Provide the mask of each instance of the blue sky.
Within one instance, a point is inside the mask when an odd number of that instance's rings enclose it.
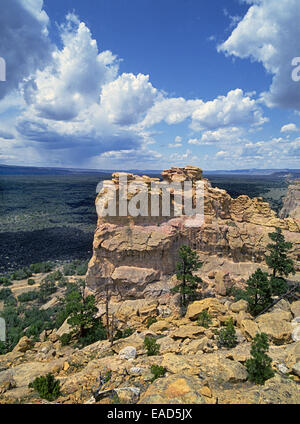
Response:
[[[0,164],[58,166],[107,169],[155,169],[192,164],[208,170],[219,169],[271,168],[300,168],[300,81],[292,80],[292,59],[300,56],[300,4],[298,0],[202,0],[0,0],[0,56],[6,60],[6,81],[0,82]]]

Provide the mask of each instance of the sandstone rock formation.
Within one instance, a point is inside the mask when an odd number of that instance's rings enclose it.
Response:
[[[103,204],[107,208],[112,197],[110,187],[115,188],[117,216],[103,216],[99,213],[93,246],[93,256],[90,262],[87,277],[87,287],[99,296],[103,295],[105,285],[110,285],[118,299],[133,299],[145,297],[145,290],[151,298],[151,287],[159,283],[163,287],[169,276],[174,273],[177,260],[177,251],[182,244],[186,244],[197,250],[202,259],[221,257],[241,266],[245,261],[249,270],[252,265],[263,264],[267,245],[270,241],[268,235],[277,226],[281,228],[286,239],[294,244],[290,255],[295,261],[296,269],[300,270],[299,258],[300,252],[300,219],[295,217],[278,218],[269,205],[260,198],[250,198],[244,195],[234,199],[224,190],[212,187],[208,180],[202,177],[202,170],[196,167],[188,166],[184,168],[174,167],[162,172],[162,182],[155,178],[122,173],[113,174],[112,181],[106,181],[108,187],[101,191],[96,200],[96,205]],[[121,205],[118,201],[122,188],[120,182],[125,176],[128,182],[136,184],[138,194],[143,186],[148,192],[147,201],[135,207],[148,206],[150,212],[151,194],[157,193],[159,199],[163,198],[160,184],[192,182],[192,202],[195,206],[195,184],[200,181],[204,187],[204,222],[198,227],[186,227],[188,217],[172,215],[176,206],[174,191],[170,194],[171,216],[163,216],[161,205],[157,216],[120,216]],[[217,277],[219,294],[226,295],[226,274]],[[125,203],[131,200],[134,193],[126,193]]]
[[[289,217],[293,218],[300,219],[300,180],[296,180],[291,183],[288,188],[288,192],[286,196],[283,200],[283,206],[280,212],[280,217],[283,218]]]

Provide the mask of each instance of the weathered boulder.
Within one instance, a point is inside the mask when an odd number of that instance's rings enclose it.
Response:
[[[284,299],[281,299],[280,301],[276,303],[274,307],[269,310],[272,312],[278,312],[280,311],[291,312],[291,306],[289,302]]]
[[[134,297],[139,295],[143,291],[147,284],[151,283],[159,278],[159,272],[151,268],[145,268],[130,266],[120,266],[115,269],[111,276],[112,279],[117,287],[122,291],[123,295],[130,296]]]
[[[248,308],[248,302],[242,299],[238,301],[231,304],[230,306],[230,310],[236,313],[243,312],[243,311],[246,312]]]
[[[172,324],[170,322],[164,321],[158,321],[154,323],[149,327],[149,330],[154,332],[155,333],[159,333],[163,332],[172,328]]]
[[[217,317],[224,314],[228,312],[227,308],[215,298],[207,298],[202,300],[193,302],[189,305],[187,310],[186,317],[190,319],[191,320],[196,320],[199,316],[204,310],[207,310],[209,314],[213,317]]]
[[[177,355],[173,353],[166,353],[163,357],[163,359],[161,365],[165,367],[168,371],[175,374],[178,373],[197,374],[198,369],[190,363],[184,355]]]
[[[171,353],[178,353],[180,352],[181,340],[175,340],[171,337],[170,336],[166,336],[158,339],[156,343],[160,345],[160,354]]]
[[[292,339],[295,343],[296,342],[300,341],[300,317],[296,317],[291,323],[292,327]]]
[[[292,312],[294,317],[300,317],[300,300],[293,302],[290,306]]]
[[[299,377],[300,377],[300,362],[297,362],[294,366],[293,364],[292,371],[293,373]]]
[[[59,340],[59,336],[56,331],[57,330],[51,330],[53,331],[49,334],[48,339],[53,343],[57,342]]]
[[[194,376],[179,373],[155,380],[145,392],[138,403],[143,404],[205,404],[204,396],[200,394],[201,386],[199,378]]]
[[[0,395],[4,394],[7,391],[12,389],[16,387],[16,383],[13,377],[13,372],[12,374],[11,370],[7,370],[0,372]]]
[[[240,311],[239,313],[235,315],[237,324],[239,326],[241,326],[241,322],[244,320],[248,320],[248,319],[252,320],[252,318],[251,314],[248,314],[250,313],[244,311]]]
[[[286,365],[291,368],[292,366],[298,362],[300,362],[300,341],[293,343],[292,344],[287,346],[286,351],[287,349],[287,354],[285,360]]]
[[[118,398],[121,404],[131,404],[136,403],[139,398],[140,394],[140,389],[137,387],[124,387],[116,389],[115,390],[116,394],[117,392]]]
[[[34,341],[26,336],[23,336],[19,341],[15,347],[14,346],[13,352],[20,352],[24,353],[29,350],[34,346]]]
[[[199,338],[199,336],[204,335],[206,329],[204,327],[198,326],[187,325],[183,325],[170,334],[174,339],[187,339],[185,338],[194,339]]]
[[[50,373],[54,373],[58,368],[62,369],[64,361],[64,359],[58,359],[50,362],[28,362],[18,365],[11,369],[12,375],[17,387],[27,386],[31,382],[37,377]]]
[[[64,334],[70,334],[72,332],[72,328],[71,327],[68,323],[68,317],[57,331],[56,330],[56,334],[59,338],[60,337]]]
[[[121,339],[113,343],[112,349],[114,352],[118,353],[128,346],[135,348],[137,352],[138,351],[142,350],[144,346],[144,335],[135,333],[125,339]]]
[[[292,341],[292,326],[290,322],[291,314],[288,312],[281,311],[283,312],[276,312],[264,314],[260,316],[256,319],[260,332],[263,332],[267,334],[270,342],[275,344],[280,345],[288,343]]]
[[[218,404],[269,404],[299,404],[299,388],[298,384],[285,377],[281,377],[277,373],[274,377],[266,381],[264,385],[246,385],[242,388],[233,386],[227,387],[214,387],[214,394],[218,399]]]
[[[217,354],[213,353],[211,354],[207,354],[199,357],[200,365],[200,373],[204,376],[208,377],[214,380],[217,384],[232,383],[239,383],[243,382],[247,380],[248,374],[245,367],[240,363],[236,361],[225,358]]]
[[[252,320],[248,319],[244,319],[246,320],[242,320],[240,325],[241,329],[242,332],[248,341],[251,341],[256,335],[256,334],[260,332],[259,328],[256,322]]]
[[[132,346],[126,346],[126,347],[122,349],[119,353],[119,354],[120,359],[127,359],[125,360],[133,359],[137,356],[136,348]]]
[[[157,316],[157,308],[158,304],[157,300],[149,299],[137,299],[135,300],[126,300],[122,302],[115,305],[110,305],[111,311],[115,313],[115,318],[119,321],[127,324],[131,321],[139,320],[143,319],[147,319],[148,316]],[[105,308],[101,312],[103,316],[105,313]]]
[[[180,350],[183,355],[190,354],[196,354],[202,351],[208,346],[209,342],[209,338],[206,336],[202,337],[202,338],[194,340],[190,340],[188,339],[183,342],[181,346],[181,350]]]

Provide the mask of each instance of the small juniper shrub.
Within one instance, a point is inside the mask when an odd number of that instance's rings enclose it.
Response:
[[[246,368],[249,374],[248,379],[252,382],[256,384],[264,385],[265,381],[273,377],[274,376],[274,372],[271,366],[272,360],[266,353],[269,349],[268,338],[267,334],[263,333],[257,333],[252,343],[250,352],[252,357],[246,361]]]
[[[6,344],[2,341],[0,341],[0,355],[3,355],[7,353]]]
[[[112,371],[110,370],[106,372],[104,376],[104,382],[105,384],[109,382],[111,379],[112,375]]]
[[[52,401],[56,399],[60,396],[60,382],[54,378],[55,377],[51,374],[49,373],[45,376],[37,377],[34,381],[29,384],[29,388],[32,388],[38,392],[40,397],[49,401]]]
[[[144,340],[144,346],[147,351],[147,355],[150,356],[154,356],[159,354],[160,346],[160,345],[156,343],[156,339],[155,338],[150,336],[146,336]]]
[[[40,263],[31,264],[30,266],[30,270],[33,274],[46,273],[52,271],[54,264],[50,262],[42,262]]]
[[[69,281],[67,277],[63,276],[63,278],[62,276],[58,283],[58,287],[62,288],[66,288],[69,283]]]
[[[51,273],[47,275],[43,281],[45,281],[49,283],[54,283],[61,280],[63,277],[63,275],[60,270],[56,270]]]
[[[149,318],[148,316],[146,323],[146,327],[148,328],[153,324],[157,322],[157,318],[154,316],[150,316]]]
[[[135,331],[135,329],[133,328],[127,328],[123,330],[117,329],[117,330],[114,336],[114,340],[116,341],[117,340],[126,338],[132,335]]]
[[[238,344],[235,330],[232,318],[231,318],[225,322],[225,328],[222,328],[219,333],[218,339],[218,343],[219,347],[233,348]]]
[[[65,276],[72,276],[74,275],[83,276],[86,274],[88,267],[88,261],[74,260],[73,262],[66,264],[63,268],[63,272]]]
[[[206,309],[205,308],[200,314],[197,320],[198,325],[203,327],[205,328],[209,328],[209,327],[212,323],[211,315],[210,315]]]
[[[151,382],[152,382],[159,378],[164,377],[167,370],[165,367],[160,366],[156,365],[152,365],[151,368],[151,372],[153,375]]]
[[[69,333],[65,333],[60,337],[60,341],[62,346],[66,346],[70,344],[72,337],[73,336]]]
[[[12,284],[10,278],[6,276],[0,276],[0,287],[2,284],[5,288],[6,287]]]
[[[0,289],[0,301],[3,301],[11,296],[12,296],[12,291],[8,288],[3,288],[5,289]]]
[[[39,298],[39,293],[36,291],[28,291],[30,292],[26,292],[18,296],[18,301],[21,302],[28,302],[33,301]]]
[[[17,270],[11,274],[11,279],[14,280],[22,280],[28,278],[32,276],[32,273],[29,268],[24,267],[24,268]]]

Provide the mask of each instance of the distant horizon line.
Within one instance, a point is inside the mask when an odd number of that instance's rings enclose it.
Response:
[[[84,168],[61,166],[60,167],[54,166],[49,166],[27,165],[9,165],[0,163],[0,167],[15,168],[28,168],[26,169],[32,168],[36,169],[57,170],[80,171],[93,172],[133,172],[131,171],[138,172],[160,172],[164,170],[170,168],[153,169],[149,169],[145,168],[141,169],[135,168],[124,169],[116,168],[112,169],[112,168],[105,169],[101,168],[102,169],[90,168]],[[250,171],[266,171],[264,172],[271,171],[299,171],[300,173],[300,168],[248,168],[226,169],[221,169],[205,170],[199,166],[199,168],[203,170],[203,172],[234,172],[243,171],[241,172]],[[179,168],[183,168],[185,166],[178,166]],[[184,165],[187,166],[197,166],[195,165]],[[174,167],[178,167],[175,164]]]

